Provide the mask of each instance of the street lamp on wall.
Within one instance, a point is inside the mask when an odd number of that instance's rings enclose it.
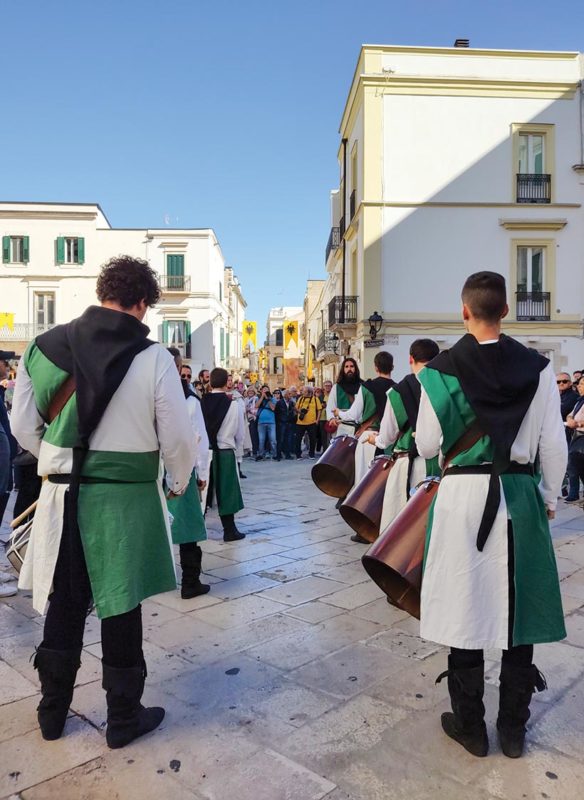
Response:
[[[375,310],[374,312],[368,319],[370,326],[369,333],[371,340],[375,340],[377,336],[380,331],[383,324],[383,319],[381,315]]]

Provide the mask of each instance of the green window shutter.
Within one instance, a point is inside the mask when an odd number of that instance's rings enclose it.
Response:
[[[30,252],[29,243],[29,237],[24,235],[23,240],[23,261],[26,265],[29,261],[29,256]]]
[[[168,342],[168,321],[163,321],[162,326],[162,343],[167,344]]]
[[[65,260],[65,241],[64,237],[58,237],[56,241],[56,264],[64,264]]]
[[[224,361],[225,357],[225,333],[223,328],[221,328],[220,331],[220,361]]]
[[[226,334],[226,358],[229,359],[230,355],[230,335],[228,331]]]
[[[2,259],[3,263],[10,263],[10,236],[2,236]]]
[[[80,236],[77,241],[78,245],[78,257],[77,264],[84,264],[85,258],[85,251],[84,238]]]
[[[185,349],[185,358],[191,358],[191,325],[190,321],[185,321],[185,340],[186,344]]]
[[[167,255],[167,275],[172,276],[184,276],[184,255]]]

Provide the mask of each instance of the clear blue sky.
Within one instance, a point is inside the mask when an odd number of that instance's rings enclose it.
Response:
[[[0,0],[2,103],[0,199],[99,202],[114,227],[163,227],[166,214],[172,227],[214,227],[228,264],[234,266],[248,301],[248,318],[257,319],[262,331],[270,305],[302,305],[306,278],[324,278],[324,250],[330,227],[328,191],[338,185],[337,151],[339,122],[361,43],[450,46],[457,37],[470,38],[473,47],[584,50],[584,0],[556,2],[499,0],[452,2],[429,0],[349,2],[345,0],[279,1],[153,0]]]

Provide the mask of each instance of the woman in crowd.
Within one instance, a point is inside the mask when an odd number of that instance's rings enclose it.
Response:
[[[579,397],[571,412],[567,415],[565,424],[572,432],[572,437],[569,446],[568,465],[567,472],[570,479],[569,483],[571,491],[566,498],[566,502],[579,502],[579,487],[580,481],[584,482],[584,377],[580,377],[576,385]]]
[[[276,439],[275,402],[268,386],[263,384],[260,391],[260,395],[256,402],[258,437],[258,453],[256,457],[256,461],[261,460],[267,454],[266,445],[267,444],[271,456],[275,455],[276,449]]]

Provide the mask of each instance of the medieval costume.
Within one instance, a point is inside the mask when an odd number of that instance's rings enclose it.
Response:
[[[395,462],[389,474],[385,490],[380,530],[384,530],[404,507],[409,498],[411,489],[427,476],[438,474],[438,464],[437,459],[426,460],[418,456],[415,437],[420,396],[420,384],[415,374],[409,374],[389,391],[387,395],[388,400],[376,442],[376,447],[394,455]]]
[[[181,593],[182,599],[188,599],[207,593],[210,589],[209,585],[201,583],[200,578],[202,566],[202,552],[198,543],[207,539],[199,481],[207,482],[209,475],[209,443],[201,407],[201,401],[190,388],[186,381],[182,381],[191,427],[194,450],[195,465],[187,488],[183,495],[167,499],[168,507],[172,520],[171,528],[173,545],[179,544],[180,563],[182,572]]]
[[[210,506],[215,495],[217,499],[218,511],[224,531],[224,541],[236,541],[246,536],[237,530],[233,516],[244,507],[239,480],[236,458],[236,454],[241,446],[244,436],[244,424],[238,403],[230,398],[224,391],[215,389],[204,395],[201,401],[203,415],[208,436],[211,455],[210,480],[206,503]]]
[[[417,448],[425,459],[447,453],[473,424],[477,432],[474,444],[452,459],[438,490],[429,519],[421,600],[421,636],[450,647],[448,683],[454,713],[443,714],[443,730],[476,755],[485,755],[488,748],[482,699],[484,683],[483,648],[504,649],[500,681],[500,704],[497,725],[504,753],[512,758],[521,755],[532,692],[546,685],[532,661],[534,643],[557,641],[566,636],[556,566],[546,510],[554,511],[566,465],[566,446],[554,373],[547,359],[504,335],[497,340],[480,343],[468,333],[449,351],[441,353],[419,373],[422,390],[416,437]]]
[[[187,413],[174,362],[163,348],[147,339],[148,328],[131,315],[103,307],[90,307],[81,317],[41,335],[29,345],[18,371],[12,418],[14,432],[21,444],[39,459],[38,474],[49,477],[43,484],[19,585],[33,592],[33,607],[41,614],[49,601],[43,640],[35,659],[44,695],[38,709],[42,735],[50,740],[62,735],[80,659],[86,613],[92,601],[102,622],[103,684],[107,692],[108,714],[107,742],[116,748],[158,725],[164,713],[163,709],[143,709],[140,703],[146,672],[142,651],[141,600],[176,587],[167,513],[161,480],[161,451],[171,477],[170,488],[179,495],[187,486],[193,461]],[[50,424],[51,410],[65,389],[68,397]]]
[[[344,376],[343,381],[334,384],[327,402],[327,418],[333,418],[333,409],[339,409],[338,416],[341,422],[336,431],[335,436],[346,434],[354,435],[356,429],[360,424],[369,420],[376,415],[377,410],[376,397],[361,380],[350,380],[348,376]],[[369,431],[360,435],[358,444],[355,450],[355,486],[366,472],[375,452],[375,447],[367,442]]]

